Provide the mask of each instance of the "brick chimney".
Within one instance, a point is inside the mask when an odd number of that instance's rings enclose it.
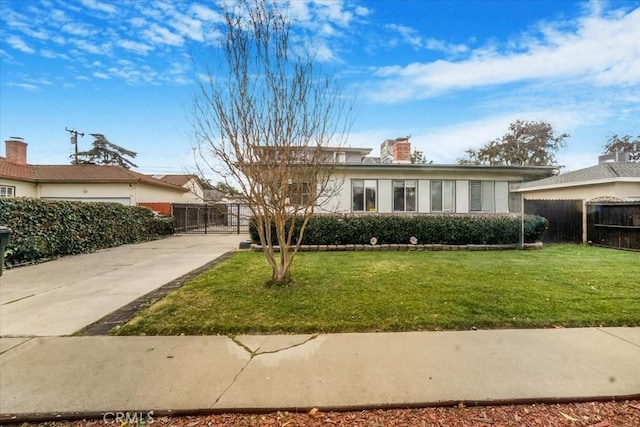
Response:
[[[392,147],[393,157],[393,163],[411,163],[411,144],[407,138],[398,138],[395,143]]]
[[[27,164],[27,143],[24,142],[22,138],[18,137],[9,137],[11,138],[5,141],[6,151],[6,162],[15,164],[23,166]]]

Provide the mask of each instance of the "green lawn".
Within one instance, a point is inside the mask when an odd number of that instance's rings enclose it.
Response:
[[[194,279],[145,310],[116,332],[123,335],[227,334],[250,333],[291,333],[432,330],[483,328],[531,328],[597,326],[640,326],[640,253],[575,245],[552,245],[540,250],[519,250],[479,252],[314,252],[297,254],[292,271],[295,284],[282,288],[264,286],[270,272],[261,253],[241,252]]]

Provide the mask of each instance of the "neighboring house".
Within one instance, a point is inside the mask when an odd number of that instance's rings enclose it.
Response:
[[[640,163],[633,163],[625,161],[628,157],[620,156],[613,161],[603,160],[600,164],[590,167],[543,179],[521,184],[515,191],[523,196],[525,200],[566,201],[578,201],[581,208],[577,213],[582,215],[582,243],[587,242],[587,231],[588,225],[587,210],[587,204],[601,201],[636,202],[640,203]]]
[[[519,211],[520,205],[519,196],[511,194],[511,190],[521,183],[551,176],[555,171],[554,167],[491,166],[433,164],[411,164],[411,145],[407,137],[383,141],[380,158],[368,157],[371,149],[341,148],[336,158],[342,160],[336,167],[336,179],[342,179],[343,184],[339,193],[323,204],[322,210],[346,213],[394,213],[398,214],[429,213],[506,213]]]
[[[204,189],[200,181],[196,175],[187,174],[185,175],[174,174],[170,175],[153,175],[153,178],[157,179],[166,183],[184,188],[189,191],[187,192],[181,203],[196,204],[204,203],[205,199],[205,194]]]
[[[115,202],[133,206],[151,202],[176,203],[184,203],[188,189],[175,185],[117,166],[93,165],[32,165],[27,163],[27,144],[19,139],[15,138],[5,141],[7,157],[0,157],[0,197],[29,197],[56,200],[95,201]]]
[[[532,200],[552,200],[557,199],[574,200],[578,199],[587,202],[591,200],[605,197],[617,199],[621,201],[640,201],[640,163],[620,162],[607,162],[590,167],[543,179],[522,184],[515,191],[524,195],[525,199]]]

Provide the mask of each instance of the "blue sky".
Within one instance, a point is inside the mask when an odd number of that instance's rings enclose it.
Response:
[[[467,147],[476,148],[506,132],[509,123],[517,119],[549,121],[558,132],[572,135],[557,158],[569,171],[596,164],[603,145],[610,134],[640,134],[640,1],[489,1],[291,0],[291,16],[296,18],[296,27],[309,37],[324,68],[336,73],[348,92],[357,92],[356,115],[349,139],[350,146],[373,148],[376,156],[384,139],[410,135],[413,146],[437,163],[455,163]],[[137,152],[138,171],[152,174],[193,172],[188,111],[200,71],[190,58],[201,58],[207,50],[215,49],[226,1],[94,0],[0,0],[0,137],[21,136],[29,143],[28,162],[35,164],[66,164],[73,150],[66,127],[87,133],[80,140],[80,150],[89,148],[92,139],[88,133],[102,133],[112,142]]]

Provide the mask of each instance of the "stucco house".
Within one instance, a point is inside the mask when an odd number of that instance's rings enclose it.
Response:
[[[600,198],[613,198],[623,201],[640,201],[640,163],[622,162],[604,162],[594,166],[535,181],[524,183],[513,191],[523,194],[526,199],[532,200],[579,199],[585,202]]]
[[[588,240],[587,232],[589,227],[588,214],[588,205],[605,202],[622,202],[640,204],[640,163],[627,162],[627,156],[616,156],[612,158],[608,156],[601,156],[599,164],[594,166],[539,180],[524,183],[515,188],[514,192],[523,196],[525,200],[536,201],[547,201],[551,207],[555,202],[560,210],[561,201],[574,201],[578,206],[576,219],[572,222],[581,224],[581,241],[585,244]]]
[[[5,141],[6,157],[0,157],[0,197],[29,197],[56,200],[116,202],[126,205],[143,205],[147,203],[187,203],[192,197],[188,188],[170,183],[133,171],[117,166],[93,165],[32,165],[27,163],[27,144],[17,137]]]
[[[489,166],[479,165],[433,164],[411,164],[411,145],[407,137],[382,142],[380,157],[369,157],[370,149],[341,147],[336,158],[341,159],[336,167],[336,179],[343,179],[343,184],[339,193],[323,203],[323,210],[332,212],[362,214],[375,213],[412,214],[419,213],[479,213],[501,213],[518,212],[520,208],[520,196],[511,192],[519,183],[550,177],[555,171],[554,167]]]

